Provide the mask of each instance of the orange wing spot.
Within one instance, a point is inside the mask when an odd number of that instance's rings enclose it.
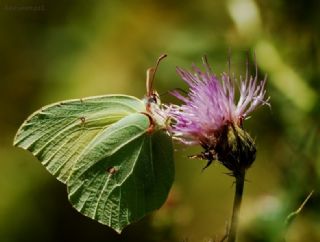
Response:
[[[80,117],[81,124],[84,125],[86,121],[86,118],[84,117]]]
[[[107,173],[109,173],[111,175],[115,174],[118,170],[114,167],[109,167],[106,169]]]

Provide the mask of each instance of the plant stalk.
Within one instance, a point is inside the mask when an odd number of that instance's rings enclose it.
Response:
[[[239,216],[242,199],[244,187],[245,174],[245,170],[242,171],[235,175],[236,180],[235,197],[234,196],[233,210],[231,224],[228,236],[228,242],[235,242],[236,240],[237,230],[238,226]]]

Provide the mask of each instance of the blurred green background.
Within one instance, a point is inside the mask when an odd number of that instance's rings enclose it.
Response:
[[[178,87],[187,88],[175,72],[175,66],[189,68],[192,63],[200,64],[202,55],[207,54],[214,71],[220,73],[227,70],[228,48],[232,53],[232,70],[238,76],[245,73],[246,51],[255,51],[261,79],[268,74],[267,94],[271,96],[271,109],[262,106],[244,125],[256,139],[258,150],[256,161],[248,173],[241,215],[240,241],[280,241],[284,237],[289,241],[320,241],[320,163],[319,142],[320,32],[320,1],[284,0],[256,1],[252,0],[146,1],[50,1],[2,0],[0,4],[0,160],[0,242],[41,241],[182,241],[217,241],[225,234],[226,223],[230,220],[233,198],[233,180],[218,163],[201,173],[205,161],[191,160],[186,157],[199,152],[197,148],[186,148],[176,144],[176,180],[166,204],[159,210],[139,222],[128,227],[120,236],[108,228],[77,213],[68,202],[65,186],[53,178],[30,153],[12,146],[13,137],[19,126],[28,115],[42,106],[61,100],[104,94],[120,93],[143,97],[145,90],[145,70],[153,65],[160,54],[167,53],[168,57],[161,65],[157,75],[155,85],[160,94]],[[285,222],[287,215],[297,209],[312,190],[316,191],[298,216],[286,227]],[[165,93],[162,97],[163,102],[177,101]]]

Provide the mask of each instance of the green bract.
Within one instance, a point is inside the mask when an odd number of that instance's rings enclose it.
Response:
[[[173,152],[171,139],[161,130],[150,130],[152,117],[146,114],[146,105],[143,101],[131,96],[121,95],[107,95],[61,102],[44,107],[30,116],[22,125],[18,131],[14,141],[14,145],[30,151],[36,156],[51,174],[67,185],[69,200],[77,210],[87,216],[111,227],[120,233],[125,226],[141,218],[149,212],[158,208],[164,203],[173,181],[174,175]]]

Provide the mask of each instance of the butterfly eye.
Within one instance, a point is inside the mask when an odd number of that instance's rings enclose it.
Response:
[[[152,103],[157,104],[158,103],[158,99],[156,95],[155,97],[155,94],[153,94],[149,97],[148,97],[147,101],[148,103]]]

